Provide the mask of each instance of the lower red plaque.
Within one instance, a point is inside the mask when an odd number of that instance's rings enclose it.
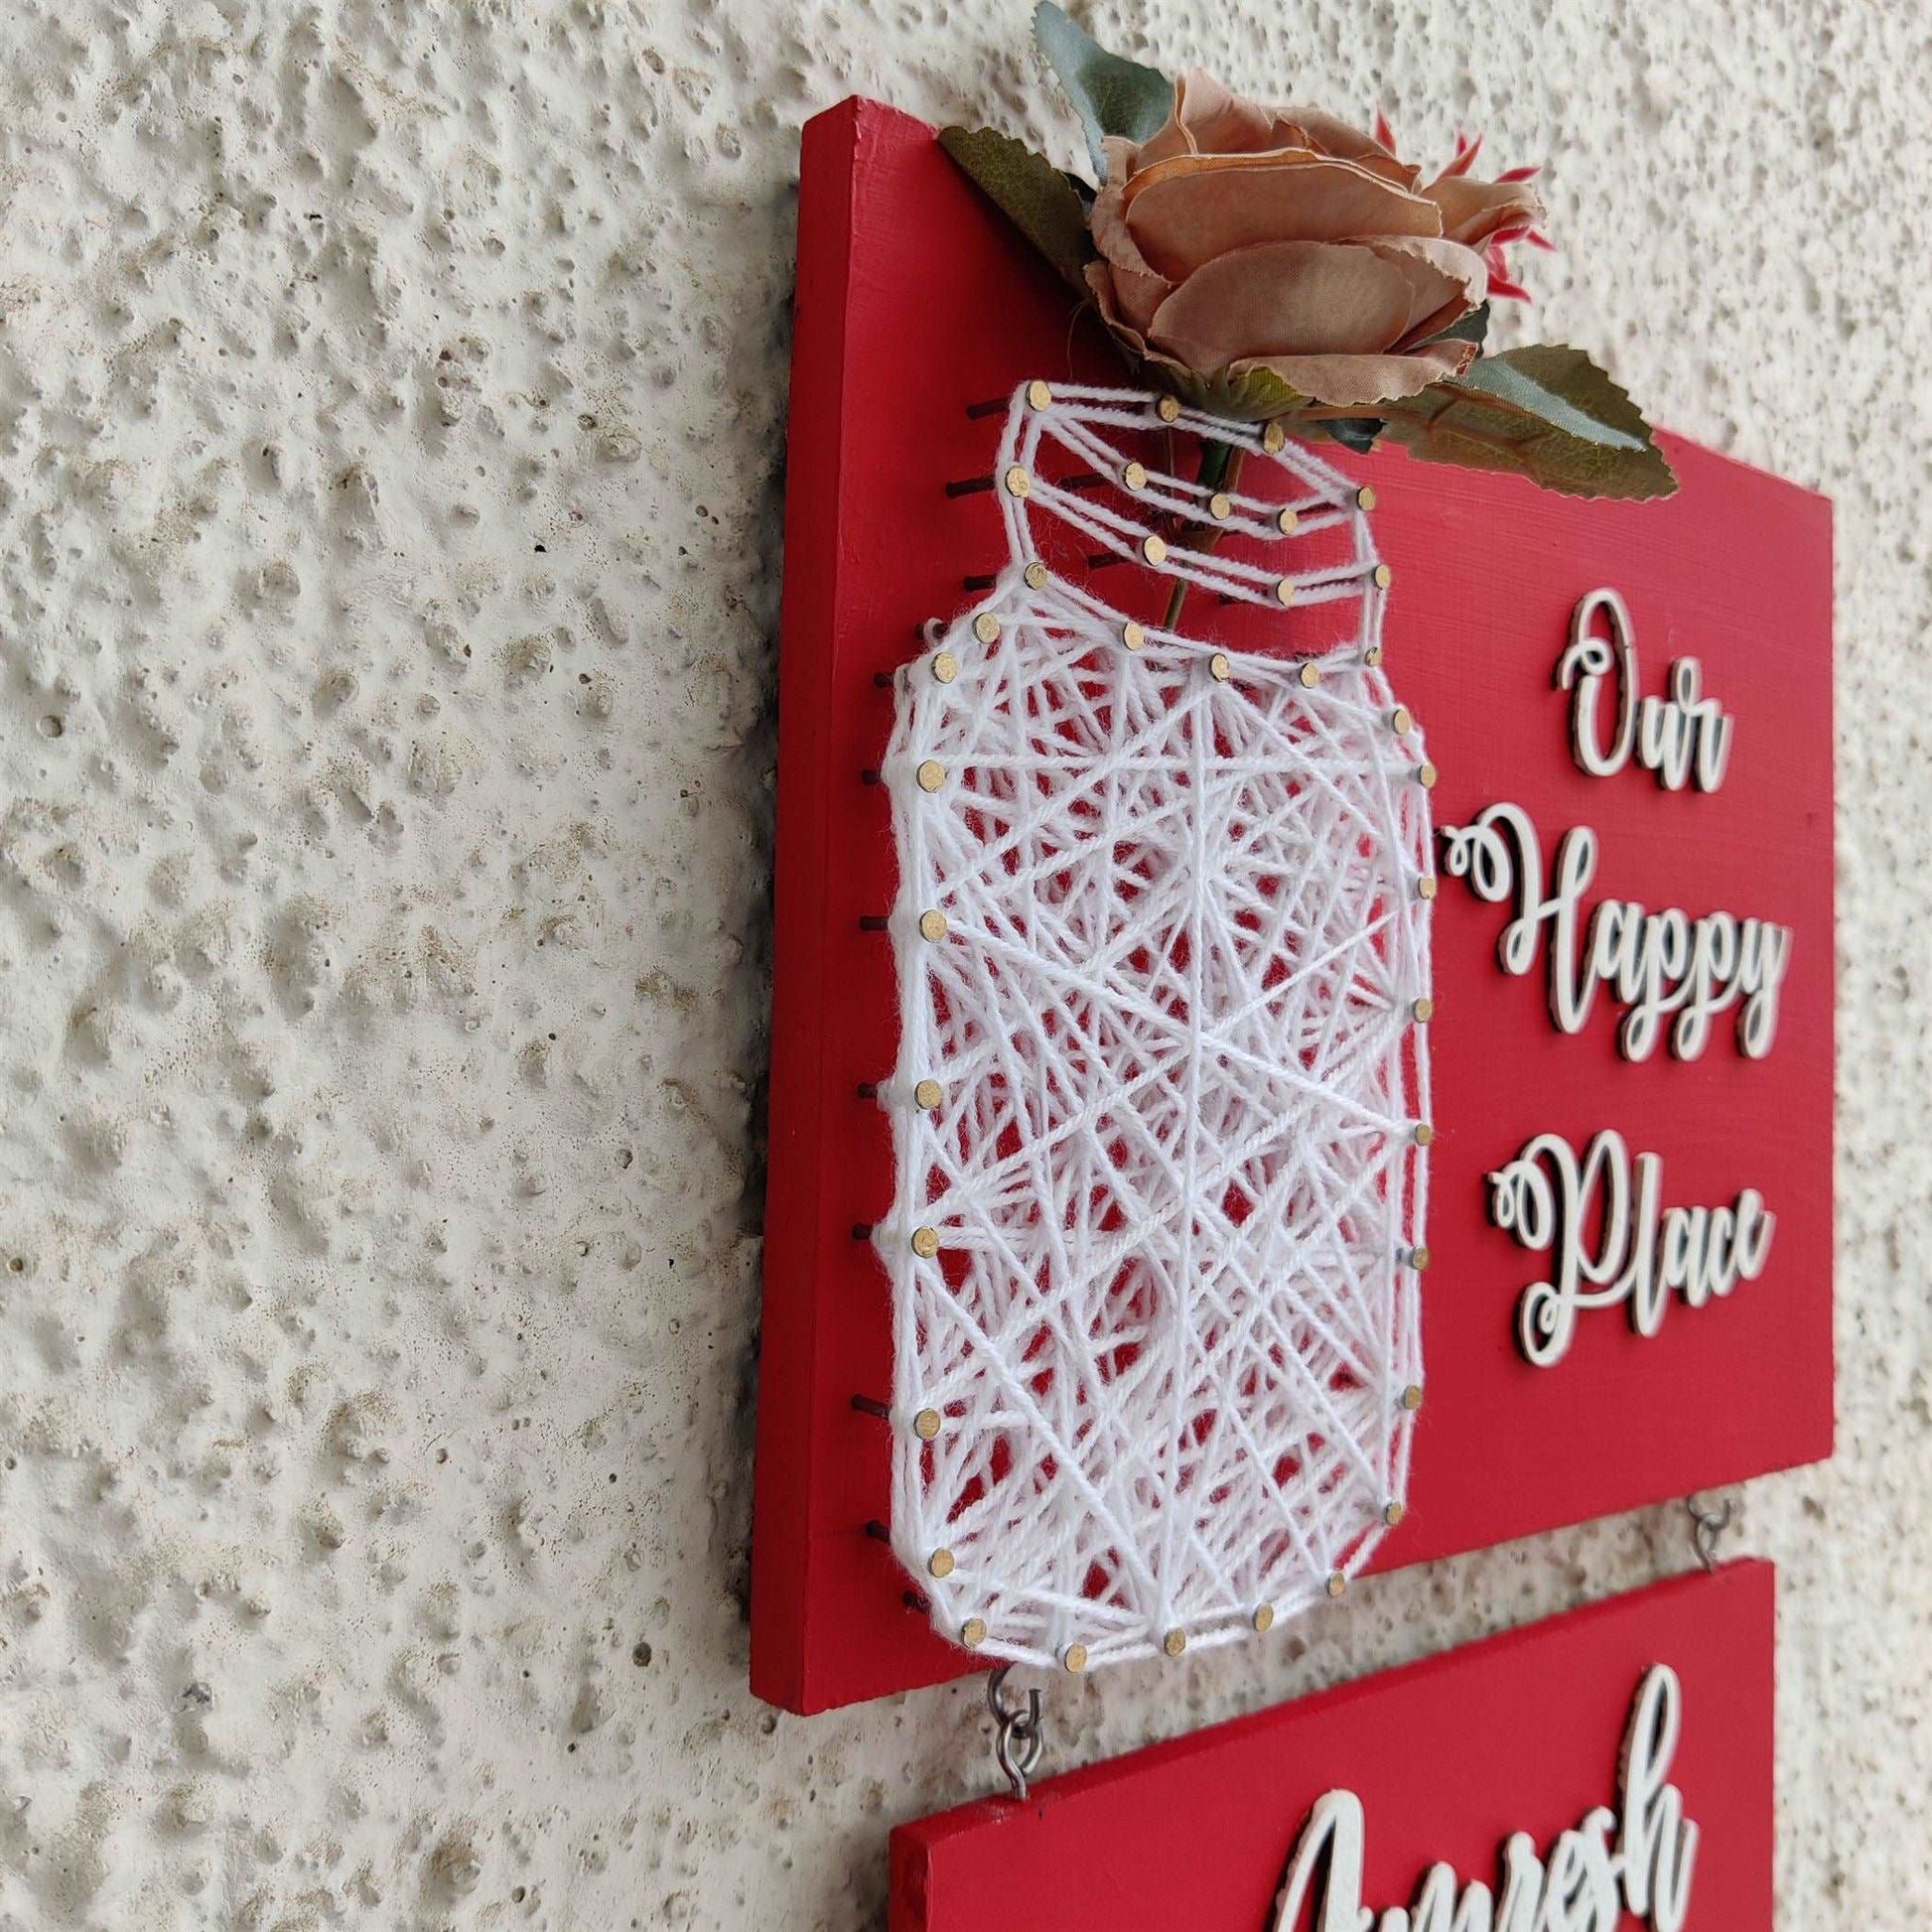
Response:
[[[1772,1923],[1774,1570],[1751,1560],[1658,1586],[1036,1785],[1026,1803],[996,1796],[896,1830],[893,1843],[893,1932],[1356,1932],[1370,1921],[1423,1928],[1559,1926],[1607,1932],[1620,1925],[1766,1932]]]

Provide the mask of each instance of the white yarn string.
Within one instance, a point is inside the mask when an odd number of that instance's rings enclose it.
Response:
[[[1421,1380],[1419,1263],[1426,1207],[1428,928],[1431,838],[1423,741],[1378,668],[1385,581],[1355,484],[1299,446],[1188,410],[1170,426],[1148,394],[1028,384],[1015,394],[995,467],[1011,558],[989,598],[928,637],[934,650],[902,674],[887,762],[901,886],[892,922],[900,1008],[899,1065],[880,1096],[895,1124],[896,1206],[873,1236],[894,1283],[894,1542],[944,1632],[1010,1661],[1078,1667],[1230,1640],[1339,1589],[1402,1511]],[[1158,472],[1101,499],[1042,477],[1041,454],[1120,480],[1135,448],[1170,427],[1224,441],[1285,473],[1285,498],[1226,491],[1237,555],[1169,547],[1161,574],[1246,604],[1352,604],[1353,626],[1315,661],[1245,654],[1124,616],[1090,591],[1041,571],[1035,519],[1056,522],[1141,567],[1160,512],[1199,522],[1209,491]]]

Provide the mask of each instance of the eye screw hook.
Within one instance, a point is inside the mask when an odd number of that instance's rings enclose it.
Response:
[[[1010,1663],[993,1672],[987,1680],[987,1703],[997,1726],[994,1748],[996,1760],[1009,1782],[1016,1800],[1025,1801],[1029,1795],[1029,1778],[1036,1768],[1043,1752],[1043,1733],[1041,1725],[1041,1693],[1037,1688],[1029,1690],[1024,1704],[1008,1702],[1004,1687],[1013,1667]]]

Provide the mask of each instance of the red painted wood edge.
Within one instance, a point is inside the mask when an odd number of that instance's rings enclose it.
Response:
[[[1495,1886],[1498,1849],[1509,1832],[1529,1831],[1539,1850],[1615,1796],[1618,1758],[1634,1690],[1652,1664],[1670,1664],[1683,1684],[1683,1733],[1669,1773],[1699,1829],[1688,1924],[1692,1932],[1768,1932],[1772,1924],[1775,1573],[1769,1563],[1747,1560],[1661,1584],[1038,1783],[1025,1804],[1000,1795],[896,1828],[891,1838],[891,1932],[1267,1932],[1288,1859],[1309,1809],[1324,1791],[1346,1787],[1363,1799],[1366,1822],[1365,1905],[1409,1905],[1422,1872],[1437,1859]]]
[[[802,932],[815,921],[830,858],[824,742],[836,694],[813,664],[831,661],[837,595],[841,400],[846,378],[844,322],[852,237],[849,199],[861,109],[850,100],[804,129],[790,406],[779,698],[786,750],[778,767],[774,925],[779,933]],[[819,1213],[811,1125],[825,1096],[820,1014],[826,957],[817,947],[788,947],[773,983],[768,1110],[772,1133],[768,1156],[756,1486],[772,1503],[759,1511],[752,1551],[753,1603],[797,1605],[797,1614],[760,1618],[751,1677],[755,1694],[792,1709],[804,1708],[809,1575],[813,1561],[810,1496],[817,1432],[813,1426],[820,1309],[809,1289]]]

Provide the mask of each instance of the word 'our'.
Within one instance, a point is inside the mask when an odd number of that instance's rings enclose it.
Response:
[[[1757,1189],[1746,1187],[1726,1206],[1661,1207],[1662,1159],[1649,1152],[1632,1159],[1620,1134],[1605,1129],[1594,1136],[1581,1159],[1567,1140],[1555,1134],[1539,1134],[1504,1168],[1488,1176],[1490,1220],[1527,1250],[1552,1254],[1551,1277],[1526,1289],[1518,1305],[1517,1342],[1526,1358],[1539,1368],[1559,1361],[1571,1346],[1580,1312],[1628,1304],[1631,1324],[1642,1337],[1658,1334],[1673,1292],[1694,1310],[1730,1294],[1740,1280],[1757,1280],[1768,1260],[1776,1221]]]
[[[1539,834],[1525,810],[1513,803],[1488,806],[1469,826],[1441,828],[1445,870],[1491,903],[1515,898],[1516,913],[1501,933],[1497,955],[1505,973],[1530,974],[1547,942],[1548,1005],[1556,1028],[1573,1035],[1583,1030],[1599,986],[1608,986],[1626,1011],[1618,1032],[1619,1049],[1631,1061],[1647,1059],[1669,1022],[1669,1048],[1681,1060],[1702,1054],[1716,1017],[1736,1006],[1735,1043],[1746,1057],[1763,1058],[1774,1041],[1780,992],[1789,963],[1793,934],[1789,927],[1722,911],[1695,917],[1676,907],[1651,912],[1635,901],[1607,898],[1597,903],[1585,926],[1580,900],[1597,869],[1598,843],[1594,830],[1580,825],[1563,835],[1545,888]]]
[[[1592,776],[1610,776],[1623,769],[1633,757],[1667,788],[1680,791],[1691,778],[1702,792],[1716,792],[1725,772],[1735,721],[1702,691],[1702,665],[1697,657],[1679,657],[1669,668],[1666,696],[1638,697],[1636,644],[1630,612],[1616,591],[1602,587],[1582,598],[1573,615],[1569,644],[1558,661],[1556,683],[1571,694],[1571,746],[1576,763]],[[1594,628],[1599,612],[1606,622],[1606,634]],[[1599,703],[1608,717],[1599,719]]]
[[[1547,1856],[1539,1856],[1530,1833],[1514,1832],[1501,1848],[1501,1900],[1479,1879],[1460,1884],[1453,1868],[1440,1862],[1426,1871],[1412,1907],[1387,1907],[1379,1916],[1362,1905],[1366,1827],[1360,1797],[1346,1789],[1327,1792],[1311,1809],[1286,1871],[1273,1932],[1300,1932],[1304,1904],[1318,1900],[1310,1932],[1615,1932],[1626,1911],[1658,1932],[1683,1932],[1689,1907],[1699,1826],[1685,1817],[1682,1793],[1666,1779],[1681,1731],[1683,1694],[1675,1671],[1658,1664],[1646,1673],[1634,1698],[1618,1775],[1618,1807],[1593,1807],[1576,1828],[1559,1833]]]

